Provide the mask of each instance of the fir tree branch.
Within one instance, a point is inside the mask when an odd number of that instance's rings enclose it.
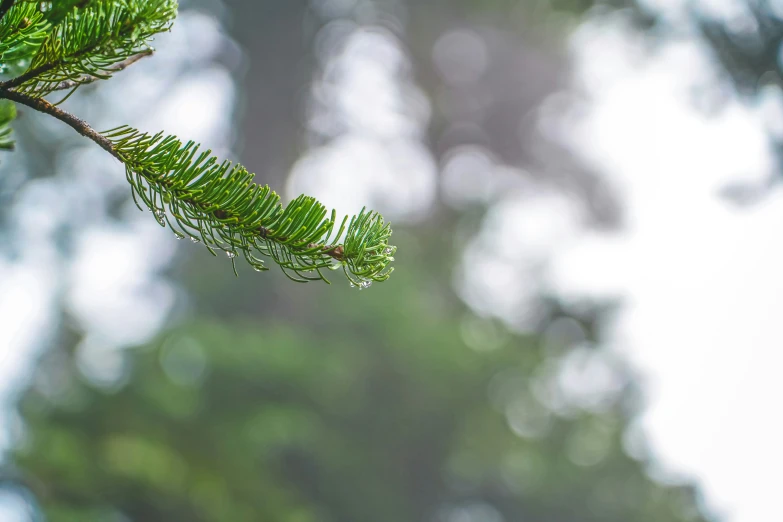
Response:
[[[179,237],[189,236],[196,242],[203,242],[211,253],[221,249],[233,260],[240,252],[255,270],[268,270],[257,254],[272,258],[292,280],[302,282],[319,279],[328,282],[321,269],[341,269],[353,285],[365,289],[375,281],[385,281],[394,269],[390,266],[396,248],[388,243],[392,230],[379,214],[363,210],[349,221],[346,217],[339,226],[334,210],[329,218],[326,208],[314,198],[302,195],[283,207],[279,196],[267,187],[251,182],[255,176],[240,165],[220,161],[192,141],[184,143],[174,136],[152,135],[125,126],[105,132],[126,165],[126,176],[137,204],[139,200],[154,213],[162,226],[169,225]],[[342,244],[332,244],[329,238],[340,239],[346,232]]]
[[[335,235],[335,213],[326,219],[326,209],[313,198],[301,196],[282,209],[279,196],[270,190],[250,182],[254,176],[243,167],[225,162],[219,165],[209,151],[198,154],[198,146],[191,142],[184,144],[172,136],[163,138],[161,134],[151,136],[127,127],[121,127],[103,134],[92,128],[88,123],[43,99],[0,87],[0,99],[7,99],[58,119],[98,145],[126,166],[126,172],[135,200],[137,195],[154,214],[161,225],[168,223],[178,237],[190,236],[194,241],[202,241],[214,255],[214,249],[224,250],[233,263],[239,249],[253,268],[259,271],[268,269],[254,252],[271,257],[291,280],[301,282],[320,279],[328,282],[320,269],[342,269],[353,285],[365,289],[374,281],[386,281],[393,270],[389,265],[397,248],[387,244],[392,230],[377,213],[363,211],[353,218],[346,230],[346,218]],[[345,230],[344,244],[329,243],[329,237],[339,240]],[[163,211],[167,205],[171,218]]]
[[[367,289],[372,282],[388,280],[396,247],[389,245],[391,228],[378,213],[363,209],[358,215],[338,221],[319,201],[303,194],[284,206],[278,194],[253,182],[255,176],[241,165],[219,160],[198,144],[161,133],[151,135],[126,126],[101,133],[74,115],[45,100],[44,96],[56,90],[76,90],[80,85],[106,79],[152,53],[148,43],[153,35],[169,28],[176,13],[177,0],[65,0],[47,7],[31,0],[0,0],[0,8],[11,14],[0,20],[0,58],[29,63],[27,71],[0,85],[0,148],[12,147],[9,124],[15,114],[14,102],[58,119],[105,150],[124,165],[134,202],[142,209],[141,202],[152,212],[160,225],[170,227],[178,238],[188,237],[204,244],[213,255],[221,250],[233,261],[241,253],[256,271],[269,270],[258,255],[269,257],[294,281],[327,280],[321,270],[342,270],[354,286]]]
[[[4,17],[13,6],[15,2],[15,0],[2,0],[2,2],[0,2],[0,21]]]

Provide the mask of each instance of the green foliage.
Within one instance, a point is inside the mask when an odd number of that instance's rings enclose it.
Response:
[[[20,85],[20,91],[36,96],[45,96],[55,90],[63,82],[84,83],[95,78],[109,79],[113,66],[137,54],[150,51],[149,41],[155,34],[169,29],[176,14],[177,0],[124,0],[94,2],[89,3],[86,8],[73,7],[70,11],[51,31],[31,62],[26,81]]]
[[[343,270],[353,286],[365,288],[390,276],[395,247],[389,245],[391,228],[378,213],[364,210],[357,216],[340,221],[314,198],[302,195],[283,208],[277,193],[252,183],[254,175],[241,166],[219,161],[193,142],[183,143],[174,136],[150,135],[122,126],[103,136],[78,119],[42,99],[56,91],[71,91],[60,103],[82,85],[107,78],[152,52],[151,40],[154,35],[169,29],[177,13],[177,0],[73,0],[46,2],[1,0],[0,41],[0,66],[15,75],[0,84],[0,99],[10,99],[56,117],[93,140],[124,163],[135,203],[143,202],[162,225],[170,224],[176,235],[204,243],[210,251],[224,250],[232,261],[240,252],[256,271],[268,270],[260,256],[270,257],[294,281],[326,280],[323,270]],[[13,105],[6,105],[0,117],[0,148],[12,148],[9,125],[14,113]]]
[[[50,25],[44,14],[36,4],[30,3],[24,3],[10,10],[0,21],[0,64],[6,66],[15,62],[29,60],[46,38]]]
[[[106,0],[61,0],[42,2],[39,0],[16,0],[19,2],[31,4],[39,8],[44,14],[46,19],[52,24],[58,24],[67,16],[77,8],[86,9]]]
[[[10,150],[14,148],[14,143],[12,137],[12,130],[10,123],[16,118],[16,108],[14,104],[6,100],[0,100],[0,149],[5,150]]]
[[[435,288],[421,263],[411,263],[393,284],[359,296],[363,306],[350,306],[358,297],[347,292],[311,293],[297,304],[295,325],[287,325],[278,318],[242,321],[220,322],[202,317],[165,333],[147,346],[118,353],[129,373],[105,381],[83,369],[89,365],[57,349],[46,359],[21,405],[27,437],[11,458],[41,500],[48,522],[99,520],[218,522],[310,521],[377,522],[460,520],[458,514],[477,510],[469,520],[555,522],[703,522],[692,487],[658,485],[645,474],[645,464],[625,455],[621,442],[628,420],[625,412],[632,387],[620,389],[593,412],[575,407],[552,412],[540,399],[561,397],[557,367],[568,355],[550,344],[545,350],[535,336],[511,336],[495,324],[479,323],[494,334],[474,339],[471,349],[461,338],[463,311],[443,306],[442,298],[449,282]],[[311,311],[319,319],[306,329],[299,326]]]
[[[363,211],[351,220],[346,229],[347,216],[338,227],[334,210],[328,218],[326,208],[312,197],[300,196],[283,208],[279,196],[267,186],[262,187],[252,182],[254,175],[241,166],[227,161],[221,162],[208,151],[199,152],[199,146],[191,141],[184,144],[174,136],[150,135],[128,127],[123,127],[105,133],[126,166],[127,179],[131,186],[135,201],[141,200],[155,215],[161,225],[168,223],[179,237],[189,236],[194,242],[203,242],[214,255],[215,249],[224,250],[233,261],[239,251],[256,271],[268,270],[256,253],[271,257],[291,279],[301,282],[325,278],[321,270],[342,268],[353,285],[367,287],[373,281],[383,281],[389,277],[395,248],[387,244],[392,230],[377,213]],[[344,246],[336,245],[345,231]]]

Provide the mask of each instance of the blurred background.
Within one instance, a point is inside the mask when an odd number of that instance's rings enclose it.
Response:
[[[756,522],[783,518],[778,494],[783,456],[780,405],[783,334],[777,314],[783,305],[783,249],[778,241],[783,215],[782,1],[774,0],[184,0],[174,30],[157,38],[158,53],[104,84],[85,87],[65,105],[100,129],[125,124],[201,141],[222,156],[237,159],[289,199],[305,191],[345,214],[369,205],[393,223],[398,254],[393,279],[360,292],[338,278],[332,285],[291,283],[278,270],[258,275],[246,267],[235,279],[229,262],[176,237],[134,206],[120,164],[58,122],[23,110],[17,124],[18,150],[0,160],[0,521],[549,522],[705,521]]]

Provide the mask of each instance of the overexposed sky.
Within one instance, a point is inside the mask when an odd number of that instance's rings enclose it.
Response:
[[[638,38],[616,27],[586,25],[573,39],[578,62],[577,78],[589,97],[584,113],[570,119],[573,147],[619,189],[628,224],[619,235],[586,235],[559,256],[550,274],[553,285],[569,296],[620,296],[625,302],[608,339],[612,349],[626,355],[646,377],[649,405],[641,422],[664,469],[696,477],[705,489],[707,504],[728,522],[752,522],[783,519],[783,510],[776,496],[783,462],[783,426],[779,404],[783,388],[777,369],[783,365],[783,326],[778,317],[783,305],[783,246],[779,240],[783,229],[783,190],[777,188],[752,206],[738,207],[719,195],[728,184],[744,183],[756,187],[774,173],[775,164],[768,147],[764,114],[758,109],[733,102],[710,116],[695,109],[691,89],[711,69],[703,51],[694,41],[672,42],[648,60],[639,60]],[[764,110],[781,110],[780,97],[770,96]]]

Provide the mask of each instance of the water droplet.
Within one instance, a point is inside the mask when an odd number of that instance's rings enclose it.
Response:
[[[176,232],[175,231],[175,236],[177,240],[180,240],[184,238],[185,236],[183,234]]]
[[[257,272],[263,272],[263,269],[262,269],[258,267],[253,267],[253,269]]]
[[[231,251],[226,251],[226,255],[231,259],[235,258],[237,255],[235,252]]]
[[[155,217],[157,221],[160,225],[165,227],[165,215],[163,211],[157,208],[154,212]]]
[[[364,282],[360,283],[359,288],[361,290],[371,288],[369,287],[373,284],[372,283],[371,281],[362,281]]]
[[[396,260],[395,259],[394,257],[388,257],[388,261],[392,262]]]
[[[190,240],[194,243],[200,243],[200,239],[191,236]]]
[[[389,255],[393,253],[395,247],[389,246],[384,249],[384,255]]]

